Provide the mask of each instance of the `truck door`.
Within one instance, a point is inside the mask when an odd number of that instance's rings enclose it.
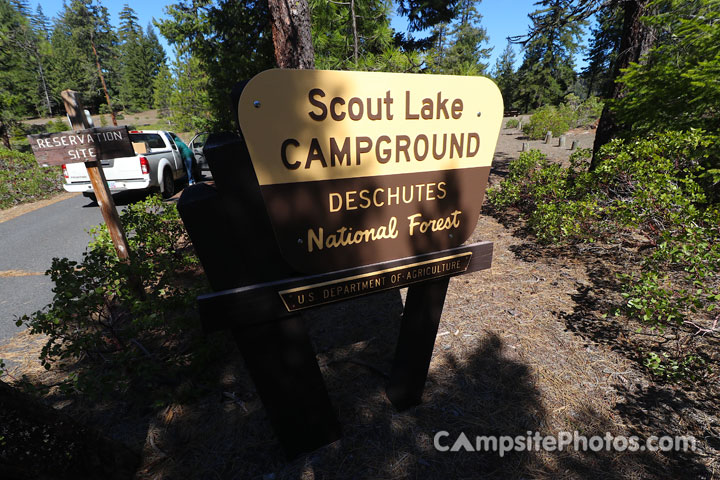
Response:
[[[166,131],[165,135],[172,149],[172,155],[176,172],[180,172],[180,173],[184,171],[184,165],[178,148],[174,141],[175,134]]]
[[[207,133],[200,133],[195,136],[191,141],[189,145],[190,148],[193,152],[198,164],[200,168],[206,170],[208,169],[207,162],[204,156],[203,148],[209,134]]]

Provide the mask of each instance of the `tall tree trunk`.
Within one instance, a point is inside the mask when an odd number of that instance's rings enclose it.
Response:
[[[11,150],[11,146],[9,134],[9,128],[6,123],[0,120],[0,138],[4,147]]]
[[[272,25],[272,32],[276,62],[279,68],[315,69],[314,58],[314,52],[310,30],[310,13],[307,0],[267,0],[270,12]]]
[[[623,98],[626,93],[623,85],[616,82],[621,74],[621,70],[627,68],[632,62],[639,63],[652,47],[655,38],[654,31],[642,23],[641,18],[648,14],[648,5],[651,0],[628,0],[623,3],[624,12],[623,31],[617,59],[615,63],[611,84],[606,99],[615,100]],[[601,146],[607,143],[616,135],[620,128],[615,115],[606,103],[598,125],[593,148],[594,154],[598,152]],[[591,170],[595,168],[599,160],[595,154],[590,167]]]
[[[351,9],[352,26],[354,45],[354,61],[356,65],[358,61],[358,36],[356,16],[355,5],[355,0],[351,0],[350,11]]]
[[[48,111],[48,115],[52,117],[52,107],[50,99],[47,85],[41,61],[38,58],[38,70],[40,77],[41,81],[46,104]]]
[[[99,58],[94,41],[92,33],[91,35],[91,46],[96,60],[96,64],[98,72],[105,95],[107,104],[109,108],[112,121],[113,125],[117,127],[117,122],[115,114],[111,102],[106,85],[104,77],[102,73]]]
[[[32,51],[34,56],[36,60],[38,73],[41,83],[43,94],[45,98],[45,102],[48,112],[48,116],[52,116],[52,107],[49,95],[49,92],[45,76],[40,53],[37,44],[33,42],[31,46]]]

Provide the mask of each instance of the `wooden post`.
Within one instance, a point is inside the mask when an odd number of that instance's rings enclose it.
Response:
[[[529,142],[523,142],[522,145],[522,150],[520,151],[524,152],[529,151]]]
[[[412,285],[408,288],[398,341],[389,381],[386,390],[386,395],[394,406],[401,411],[421,403],[421,398],[428,372],[449,281],[447,277]]]
[[[123,261],[130,263],[130,252],[126,236],[123,228],[103,171],[98,161],[84,162],[101,211],[119,258]],[[79,130],[91,127],[86,116],[78,93],[71,90],[63,90],[61,94],[68,116],[71,121],[73,130]]]
[[[577,140],[574,140],[571,145],[570,150],[575,150],[578,146],[579,144]]]
[[[565,135],[561,135],[559,138],[559,141],[558,146],[561,147],[565,147],[566,145],[566,137]]]
[[[549,130],[546,134],[544,142],[545,144],[549,144],[552,137],[552,132],[550,131]]]

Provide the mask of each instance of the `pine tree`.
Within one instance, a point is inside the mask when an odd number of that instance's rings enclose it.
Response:
[[[397,0],[397,11],[402,15],[407,17],[409,34],[407,39],[403,34],[399,36],[398,41],[405,49],[414,50],[427,50],[434,47],[443,42],[438,37],[442,32],[436,28],[443,24],[448,25],[457,15],[457,5],[463,0]],[[421,40],[413,39],[411,33],[416,32],[423,32],[431,30],[431,35]]]
[[[209,93],[209,77],[201,67],[201,61],[189,54],[177,55],[174,67],[175,87],[170,96],[170,102],[171,120],[177,130],[183,132],[203,131],[211,128],[212,123]]]
[[[170,70],[164,61],[160,66],[158,72],[153,81],[153,107],[158,110],[159,117],[167,117],[171,116],[171,98],[172,94],[175,89],[175,82]]]
[[[138,23],[138,18],[136,13],[128,4],[124,4],[123,8],[119,14],[120,22],[118,30],[118,37],[121,42],[126,42],[130,36],[133,36],[138,34],[140,30]]]
[[[256,74],[275,65],[271,32],[269,28],[267,0],[249,0],[242,2],[223,0],[213,3],[207,0],[195,0],[190,2],[181,1],[166,8],[170,18],[155,23],[161,33],[177,50],[180,56],[190,54],[193,62],[197,63],[192,70],[198,69],[207,79],[201,83],[206,89],[207,101],[202,104],[211,114],[210,121],[219,129],[235,129],[236,121],[230,99],[230,91],[239,80],[252,78]]]
[[[146,60],[146,71],[149,76],[154,79],[165,64],[166,58],[166,54],[159,40],[151,23],[149,23],[146,28],[145,34],[143,40],[144,52],[144,56]]]
[[[35,80],[32,69],[26,60],[24,49],[31,31],[27,19],[17,10],[15,6],[6,0],[0,0],[0,139],[6,148],[10,148],[10,130],[22,117],[32,113],[32,103],[28,101],[34,93]]]
[[[107,9],[91,0],[73,0],[60,14],[54,25],[51,41],[53,54],[50,74],[54,88],[53,92],[59,102],[59,92],[69,88],[80,92],[85,104],[90,110],[99,111],[101,105],[106,104],[104,92],[97,65],[98,61],[111,99],[116,95],[119,83],[118,62],[118,41],[109,19]],[[97,53],[97,59],[93,50],[93,45]],[[103,111],[109,107],[103,107]]]
[[[627,98],[627,92],[623,84],[618,81],[623,71],[634,63],[641,64],[647,60],[647,54],[651,49],[655,41],[655,31],[645,23],[644,18],[653,14],[652,0],[627,0],[621,4],[623,18],[622,37],[616,53],[612,75],[613,81],[607,96],[611,100],[606,102],[597,127],[593,148],[594,153],[598,152],[602,146],[628,129],[619,122],[612,105],[625,102]],[[590,168],[594,169],[597,165],[599,156],[594,154]]]
[[[33,28],[45,41],[49,41],[50,37],[51,28],[51,24],[49,20],[42,10],[42,5],[38,4],[35,14],[31,17],[30,21]]]
[[[316,69],[336,69],[386,71],[414,71],[420,66],[421,60],[412,52],[404,52],[394,45],[393,31],[390,25],[391,4],[386,0],[353,0],[345,2],[329,2],[325,0],[311,0],[309,3],[312,15],[312,36],[315,53]]]
[[[618,121],[624,130],[636,135],[658,130],[700,128],[713,132],[720,131],[720,87],[718,80],[720,69],[720,0],[699,0],[692,2],[673,0],[657,0],[647,5],[647,10],[655,14],[645,16],[644,23],[653,29],[656,42],[655,47],[647,53],[645,62],[631,64],[617,82],[623,93],[612,105],[612,109],[617,115]]]
[[[317,67],[324,69],[340,69],[353,68],[353,64],[357,64],[360,58],[368,54],[378,54],[392,45],[392,31],[390,27],[388,2],[381,0],[356,0],[334,3],[321,0],[310,0],[310,5],[312,16],[312,35]]]
[[[52,114],[52,103],[49,93],[49,87],[45,70],[49,51],[46,38],[46,33],[36,28],[35,16],[29,14],[29,7],[25,1],[13,1],[14,9],[23,19],[17,23],[10,38],[16,52],[23,54],[24,62],[21,68],[27,72],[28,83],[30,78],[34,78],[34,84],[24,101],[27,105],[32,105],[31,114]]]
[[[567,22],[573,10],[573,0],[541,0],[535,4],[542,7],[529,15],[532,23],[531,30],[542,33],[532,36],[525,46],[525,54],[523,62],[518,72],[520,78],[521,88],[518,95],[521,107],[526,111],[543,105],[560,103],[564,95],[569,93],[575,81],[574,56],[578,49],[583,26],[586,22],[579,20]]]
[[[587,95],[597,95],[606,96],[611,90],[612,75],[614,68],[614,64],[619,48],[622,35],[623,12],[621,8],[609,6],[600,10],[596,17],[597,24],[592,30],[592,35],[586,60],[588,64],[581,74],[587,85]]]
[[[153,90],[154,80],[161,66],[165,61],[165,53],[157,38],[151,25],[148,25],[147,34],[137,25],[137,16],[134,10],[126,4],[119,16],[121,20],[118,30],[118,37],[121,41],[119,48],[122,60],[120,71],[120,80],[118,96],[119,101],[127,111],[139,111],[150,108],[153,103]]]
[[[508,41],[506,48],[497,60],[494,69],[493,76],[502,93],[506,109],[515,107],[516,92],[518,87],[518,81],[515,69],[515,52],[510,41]]]
[[[484,48],[483,44],[489,42],[486,30],[480,25],[482,17],[477,11],[477,6],[481,0],[460,0],[456,6],[456,15],[451,24],[438,24],[434,31],[438,44],[428,57],[428,69],[435,73],[466,75],[483,75],[489,65],[482,61],[488,59],[492,48]]]
[[[9,0],[11,4],[18,13],[26,19],[30,17],[30,9],[29,4],[27,0]]]

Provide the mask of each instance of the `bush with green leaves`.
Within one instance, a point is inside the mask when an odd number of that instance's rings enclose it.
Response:
[[[40,167],[32,154],[18,152],[0,147],[0,209],[8,208],[20,204],[48,197],[62,190],[62,173],[59,167]]]
[[[556,106],[548,105],[539,108],[531,117],[529,122],[523,125],[523,132],[531,139],[543,139],[548,131],[552,132],[555,136],[563,134],[572,128],[574,120],[574,113],[571,108],[565,105]]]
[[[614,141],[601,148],[599,166],[592,172],[588,170],[589,151],[575,152],[567,169],[549,161],[538,151],[525,152],[511,164],[508,177],[497,187],[489,190],[488,199],[496,208],[515,206],[526,216],[528,224],[540,242],[565,244],[583,242],[641,243],[643,255],[637,272],[623,274],[626,314],[639,320],[652,331],[675,340],[676,347],[670,352],[648,352],[646,365],[655,372],[669,378],[689,378],[712,364],[707,353],[697,347],[695,340],[700,336],[716,338],[720,332],[720,208],[718,202],[718,179],[715,174],[720,156],[717,136],[694,130],[687,132],[668,132],[632,142]]]
[[[506,122],[505,127],[507,129],[518,128],[518,127],[520,123],[519,119],[515,118],[511,118],[513,119],[510,119]]]
[[[559,136],[576,127],[589,127],[600,117],[603,106],[602,102],[596,97],[590,97],[582,103],[577,95],[570,94],[562,105],[556,106],[547,105],[540,108],[534,112],[529,122],[523,125],[523,132],[531,139],[542,139],[549,130],[555,136]]]
[[[41,352],[40,360],[46,368],[64,360],[77,362],[73,375],[65,384],[89,393],[124,391],[132,386],[151,384],[167,375],[174,366],[181,365],[188,360],[183,348],[183,330],[191,326],[189,321],[194,320],[193,307],[199,282],[187,276],[197,262],[174,204],[165,204],[156,196],[129,206],[120,214],[121,221],[128,235],[132,261],[128,263],[119,260],[106,227],[102,225],[91,230],[94,237],[80,262],[55,257],[48,273],[55,284],[53,302],[45,309],[19,319],[18,324],[26,324],[31,332],[47,335],[48,339]],[[132,278],[138,279],[142,287],[142,292],[133,286]]]

